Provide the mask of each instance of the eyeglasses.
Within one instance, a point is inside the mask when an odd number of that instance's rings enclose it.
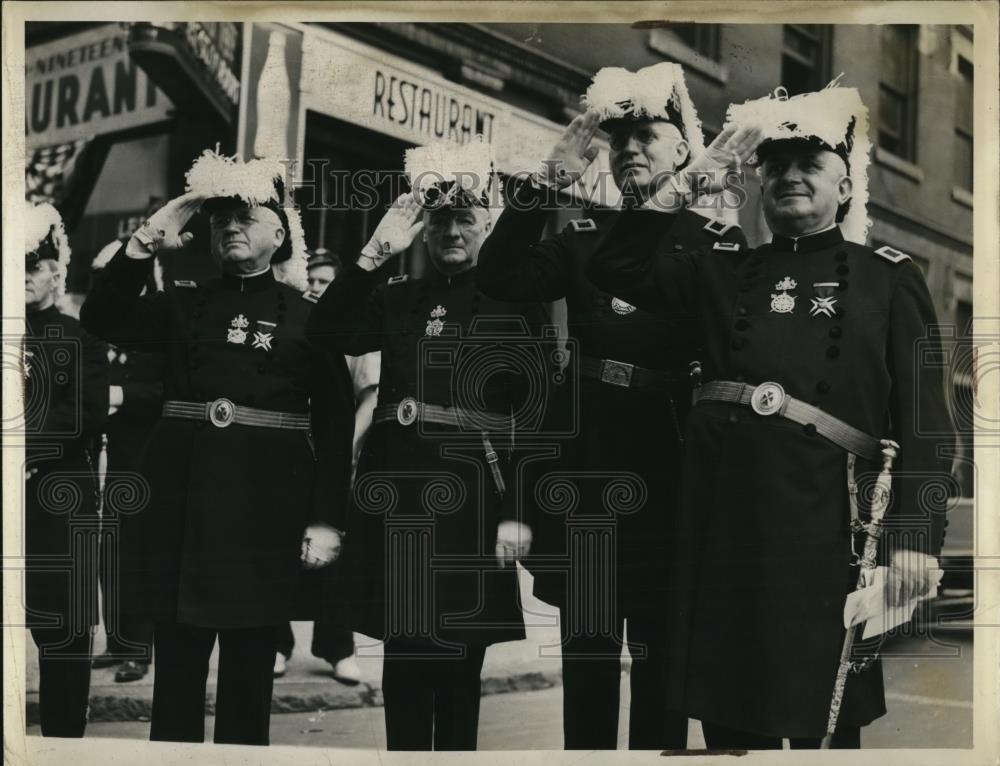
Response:
[[[225,228],[231,221],[235,221],[239,225],[244,226],[248,226],[258,222],[258,218],[248,211],[237,211],[229,213],[215,213],[209,216],[209,220],[212,227],[217,228]]]

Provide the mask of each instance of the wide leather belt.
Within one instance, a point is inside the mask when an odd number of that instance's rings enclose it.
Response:
[[[311,428],[309,416],[304,414],[288,413],[254,408],[235,404],[230,399],[221,398],[205,403],[169,400],[164,403],[162,413],[164,417],[182,418],[207,421],[220,428],[226,427],[234,423],[249,426],[307,431]]]
[[[813,426],[817,433],[848,452],[867,459],[879,459],[882,446],[879,440],[826,413],[819,408],[787,395],[781,385],[775,382],[765,382],[755,386],[744,383],[724,381],[714,381],[701,385],[695,392],[695,402],[712,401],[735,403],[747,406],[761,416],[779,416],[799,424]]]
[[[666,390],[680,382],[686,379],[686,375],[673,375],[666,372],[644,368],[631,364],[614,360],[581,356],[580,372],[586,377],[598,380],[608,384],[628,388],[636,388],[658,390]]]
[[[473,411],[455,407],[448,407],[420,402],[411,397],[407,397],[399,402],[380,405],[376,407],[373,417],[373,423],[394,422],[407,426],[419,420],[424,422],[490,431],[510,431],[513,420],[508,416],[480,411]]]

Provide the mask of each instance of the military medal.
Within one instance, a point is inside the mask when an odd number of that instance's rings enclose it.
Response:
[[[613,297],[611,303],[611,308],[616,313],[623,316],[631,313],[635,311],[636,307],[616,297]]]
[[[772,293],[770,307],[771,312],[785,314],[794,312],[795,303],[795,296],[789,295],[787,291],[797,288],[797,282],[789,277],[786,277],[776,284],[775,289],[782,292],[776,293]]]
[[[258,330],[254,332],[252,344],[252,348],[262,349],[266,351],[271,351],[271,344],[273,340],[273,332],[269,331],[272,328],[277,327],[275,323],[265,321],[261,320],[257,320]]]
[[[817,296],[811,299],[812,305],[810,312],[810,316],[815,317],[820,315],[824,315],[831,318],[835,316],[836,309],[834,305],[838,299],[832,295],[832,290],[838,286],[839,282],[826,282],[813,284]]]
[[[254,348],[259,348],[267,351],[271,351],[271,343],[273,339],[273,334],[257,331],[254,334],[252,346]]]
[[[33,352],[25,348],[23,351],[23,359],[22,363],[23,371],[23,376],[25,380],[30,378],[32,369],[31,364],[31,359],[35,356]]]
[[[227,332],[227,342],[241,345],[245,343],[247,338],[246,328],[250,325],[244,314],[240,314],[232,320],[230,329]]]
[[[446,315],[447,311],[444,307],[439,304],[430,312],[431,319],[426,322],[425,336],[439,336],[443,330],[444,324],[441,318]]]

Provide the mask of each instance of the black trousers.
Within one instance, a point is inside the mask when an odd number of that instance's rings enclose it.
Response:
[[[617,749],[620,700],[621,655],[624,618],[617,619],[614,635],[586,635],[574,630],[574,615],[565,607],[559,611],[562,628],[563,713],[564,749]],[[687,742],[688,719],[686,715],[667,709],[665,702],[666,657],[665,622],[658,617],[634,615],[627,618],[629,652],[633,656],[630,677],[629,749],[685,749]]]
[[[89,630],[83,635],[70,635],[65,627],[53,628],[31,628],[31,635],[39,653],[39,708],[41,735],[48,737],[83,737],[86,726],[88,709],[92,636]]]
[[[315,620],[311,649],[313,655],[334,664],[354,653],[353,632],[349,629],[344,628],[323,620]],[[291,658],[294,649],[295,639],[290,623],[285,623],[277,628],[277,641],[276,650],[287,659]]]
[[[711,749],[766,750],[783,749],[783,740],[734,729],[709,722],[703,720],[702,727],[707,747]],[[842,729],[838,727],[831,740],[831,748],[836,749],[860,749],[860,727],[846,727]],[[821,738],[791,738],[790,743],[791,749],[819,749]]]
[[[204,742],[205,697],[210,658],[217,636],[220,644],[214,739],[215,743],[269,745],[269,732],[276,626],[241,629],[214,629],[174,623],[157,623],[154,630],[154,689],[150,739],[163,741]]]
[[[112,555],[101,554],[98,572],[101,595],[101,612],[107,638],[106,651],[122,660],[133,660],[145,663],[151,662],[153,637],[153,622],[147,619],[123,613],[120,608],[120,594],[109,592],[109,583],[114,583],[116,578],[112,577],[113,568],[116,564],[116,560]]]
[[[480,677],[485,655],[486,646],[466,646],[462,657],[447,656],[441,649],[415,646],[390,640],[385,643],[382,683],[387,744],[388,750],[476,750],[477,745],[481,687]]]

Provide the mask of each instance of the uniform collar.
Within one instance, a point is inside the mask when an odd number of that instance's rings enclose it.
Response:
[[[221,279],[221,283],[224,288],[233,289],[243,292],[254,292],[266,289],[274,285],[276,281],[273,274],[273,271],[270,266],[268,268],[256,274],[244,276],[235,274],[223,273]]]
[[[774,250],[786,252],[811,252],[832,247],[844,241],[840,228],[835,224],[829,228],[818,232],[798,237],[787,237],[775,234],[770,244]]]
[[[474,280],[476,271],[476,266],[465,271],[450,275],[443,274],[432,265],[430,266],[431,280],[437,284],[442,284],[449,287],[456,287],[464,285]]]

